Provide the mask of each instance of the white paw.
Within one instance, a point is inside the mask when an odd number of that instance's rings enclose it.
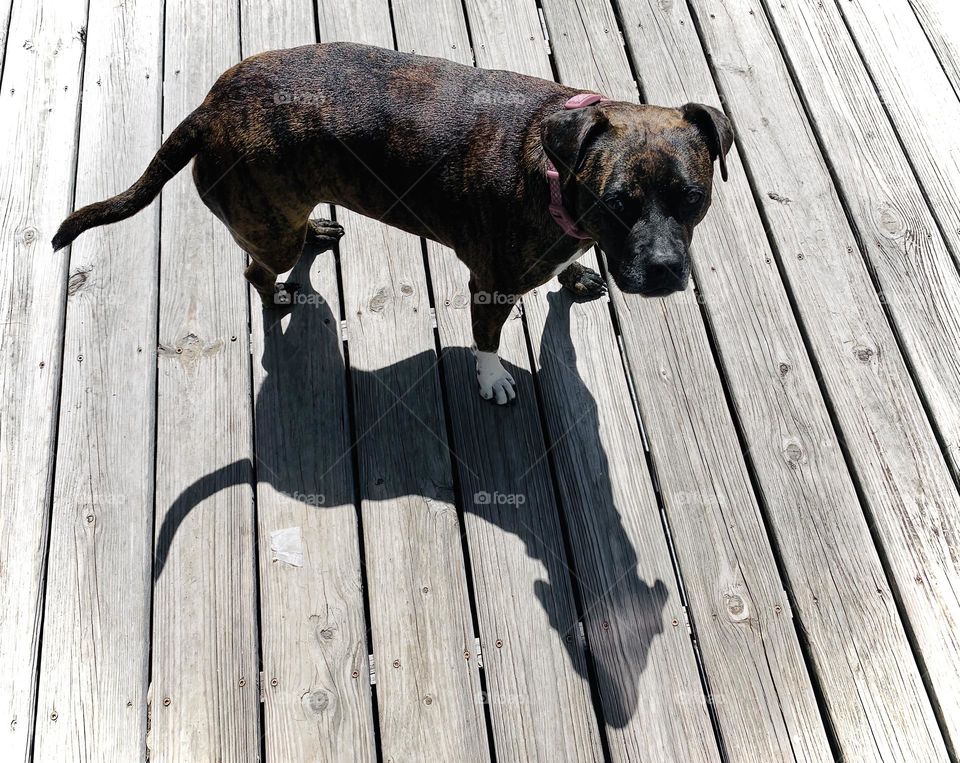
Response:
[[[515,382],[511,375],[504,368],[497,354],[490,352],[476,351],[478,381],[481,398],[488,400],[494,400],[499,405],[503,405],[516,398]]]

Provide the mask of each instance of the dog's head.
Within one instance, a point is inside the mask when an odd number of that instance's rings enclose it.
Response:
[[[721,177],[727,179],[725,158],[734,140],[729,118],[713,107],[690,103],[678,109],[614,102],[558,112],[544,119],[541,137],[547,155],[557,167],[568,208],[577,225],[594,236],[607,257],[611,274],[621,291],[659,297],[686,288],[690,271],[689,247],[694,229],[710,207],[714,160],[719,160]]]

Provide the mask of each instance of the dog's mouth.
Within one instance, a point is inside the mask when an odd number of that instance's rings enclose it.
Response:
[[[674,293],[684,291],[689,283],[689,266],[682,262],[672,262],[668,264],[653,263],[638,266],[624,267],[615,261],[610,261],[610,273],[619,289],[624,293],[653,298],[662,298]]]

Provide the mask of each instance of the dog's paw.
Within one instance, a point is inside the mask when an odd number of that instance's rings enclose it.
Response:
[[[492,400],[499,405],[504,405],[516,398],[515,381],[502,365],[497,353],[477,351],[477,373],[480,395],[484,400]]]
[[[312,247],[316,247],[323,251],[333,248],[339,240],[344,234],[344,229],[340,224],[334,221],[325,219],[312,219],[308,221],[306,243]]]
[[[558,275],[558,279],[562,286],[577,299],[589,300],[599,298],[607,292],[607,287],[601,275],[597,272],[579,263],[573,263]]]

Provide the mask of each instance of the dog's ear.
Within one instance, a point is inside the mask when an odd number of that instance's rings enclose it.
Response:
[[[712,107],[697,103],[687,103],[681,109],[684,118],[698,129],[704,138],[709,148],[713,160],[719,159],[720,172],[723,181],[727,181],[728,175],[725,158],[733,143],[734,136],[731,122],[724,113]]]
[[[541,141],[547,155],[554,164],[564,181],[580,169],[590,143],[610,124],[606,116],[597,105],[584,108],[564,110],[551,115],[544,119],[541,129]]]

